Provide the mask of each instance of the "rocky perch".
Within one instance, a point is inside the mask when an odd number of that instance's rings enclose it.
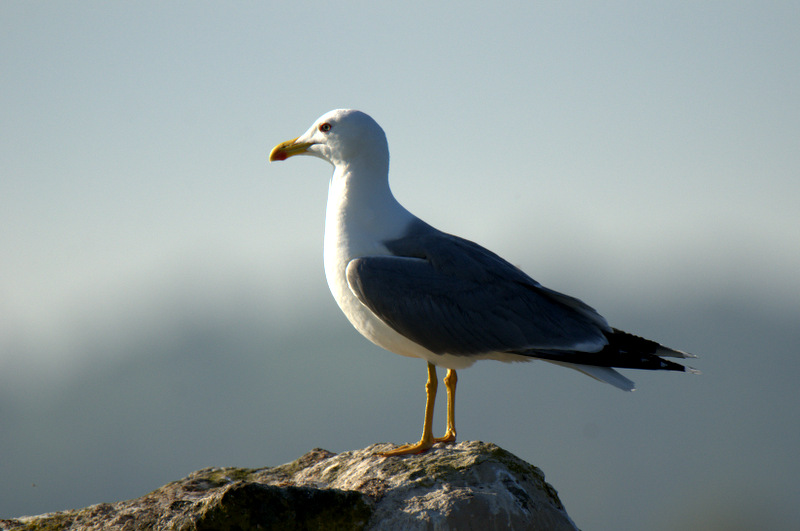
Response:
[[[385,458],[375,452],[391,449],[392,445],[376,444],[363,449],[336,454],[317,448],[293,462],[276,467],[259,469],[211,468],[200,470],[181,480],[170,483],[138,499],[31,517],[0,521],[0,530],[192,530],[293,530],[297,529],[464,530],[510,529],[577,530],[555,492],[539,469],[491,443],[470,441],[448,446],[438,445],[422,455]]]

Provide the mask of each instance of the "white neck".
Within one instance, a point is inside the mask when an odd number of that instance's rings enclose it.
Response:
[[[329,286],[340,306],[346,306],[345,299],[352,296],[346,283],[345,272],[348,263],[355,257],[389,254],[382,242],[401,236],[415,217],[402,206],[392,195],[388,182],[388,155],[384,161],[374,159],[350,161],[347,165],[337,164],[330,182],[326,215],[324,250],[325,271]]]
[[[392,195],[388,182],[388,156],[385,163],[375,163],[375,159],[351,161],[348,165],[337,165],[330,181],[326,217],[325,240],[325,254],[329,253],[331,244],[348,254],[347,259],[368,254],[381,254],[386,251],[377,248],[381,242],[400,235],[414,218]]]

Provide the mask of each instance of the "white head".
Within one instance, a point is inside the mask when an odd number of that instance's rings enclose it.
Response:
[[[270,161],[282,160],[295,155],[312,155],[326,160],[335,166],[347,166],[362,158],[372,162],[381,161],[388,161],[388,145],[382,128],[368,115],[360,111],[347,109],[338,109],[327,113],[319,118],[315,122],[303,135],[275,146],[268,157]]]

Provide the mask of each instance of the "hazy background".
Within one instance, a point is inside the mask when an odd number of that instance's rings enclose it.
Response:
[[[796,529],[800,522],[798,385],[800,330],[800,5],[796,2],[673,2],[661,7],[635,2],[508,2],[488,8],[485,2],[404,2],[399,9],[366,2],[82,2],[4,2],[0,9],[0,519],[137,497],[204,466],[277,466],[319,446],[338,453],[381,441],[415,441],[421,429],[426,365],[379,350],[351,329],[328,293],[322,268],[322,237],[329,165],[308,157],[267,165],[270,147],[305,131],[315,118],[334,107],[356,107],[369,113],[386,128],[392,152],[392,187],[403,204],[436,227],[476,240],[511,260],[547,286],[578,296],[601,311],[613,325],[698,354],[702,376],[626,372],[640,387],[633,395],[543,362],[514,366],[485,362],[461,373],[457,414],[460,439],[493,441],[543,469],[577,524],[586,530]],[[441,395],[436,432],[445,428]]]

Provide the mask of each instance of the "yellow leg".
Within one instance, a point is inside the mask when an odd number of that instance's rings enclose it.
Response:
[[[446,434],[442,437],[433,439],[435,443],[443,442],[444,443],[452,443],[456,440],[455,417],[455,399],[457,379],[456,371],[452,369],[448,369],[446,376],[443,380],[447,390],[447,425]]]
[[[426,385],[426,401],[425,414],[422,437],[418,443],[403,445],[393,450],[380,454],[387,457],[393,456],[422,453],[432,447],[434,443],[434,439],[432,433],[432,424],[434,412],[434,406],[438,384],[435,366],[429,362],[427,366],[428,374],[428,379]]]

